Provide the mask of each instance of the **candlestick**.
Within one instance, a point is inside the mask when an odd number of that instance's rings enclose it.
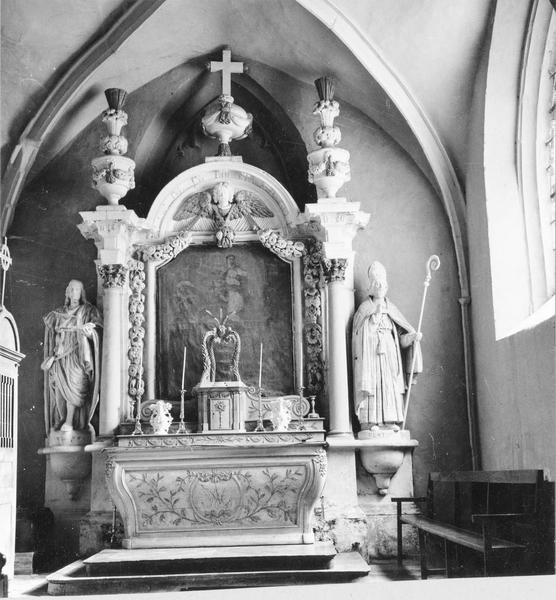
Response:
[[[180,392],[180,420],[179,425],[177,431],[178,434],[185,434],[188,432],[187,431],[184,420],[184,396],[186,391],[187,390],[183,389]]]
[[[135,427],[132,435],[142,435],[143,433],[140,420],[141,407],[142,391],[143,384],[142,375],[143,347],[141,344],[139,359],[137,378],[137,385],[135,413]]]
[[[304,406],[304,401],[303,403],[304,398],[303,394],[304,388],[302,384],[299,388],[298,403],[298,430],[305,430],[304,420],[304,416],[303,414],[305,409]]]
[[[181,388],[179,389],[183,390],[185,386],[185,379],[186,359],[186,346],[184,346],[183,362],[182,373]]]
[[[258,385],[259,389],[261,388],[262,384],[262,358],[263,344],[261,341],[260,348],[260,353],[259,376]]]
[[[261,341],[260,348],[259,373],[258,390],[258,418],[257,425],[254,431],[265,431],[263,421],[262,398],[262,353],[263,345]]]

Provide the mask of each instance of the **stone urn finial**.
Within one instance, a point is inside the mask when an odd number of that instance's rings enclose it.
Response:
[[[121,130],[128,123],[128,117],[123,108],[127,94],[125,90],[117,88],[110,88],[104,91],[109,106],[102,114],[102,120],[107,126],[107,135],[101,137],[100,148],[104,155],[92,160],[93,176],[92,187],[98,190],[110,205],[117,205],[119,201],[129,190],[135,187],[134,175],[135,163],[132,159],[124,156],[128,148],[128,142],[125,136],[121,134]]]
[[[315,84],[319,98],[318,102],[313,106],[313,114],[319,115],[321,123],[314,133],[314,140],[321,148],[308,154],[309,163],[308,176],[309,182],[316,185],[318,198],[334,198],[337,192],[345,182],[350,180],[349,151],[336,147],[341,140],[341,130],[334,124],[334,120],[339,114],[339,103],[334,100],[335,85],[333,79],[325,76],[315,80]]]
[[[219,140],[218,156],[232,156],[229,145],[231,141],[244,139],[251,132],[253,116],[242,108],[234,103],[234,99],[231,95],[231,73],[243,73],[244,67],[242,62],[231,62],[231,50],[227,49],[222,52],[222,61],[211,61],[208,66],[211,72],[222,71],[222,93],[218,98],[209,104],[201,121],[203,131],[206,136]]]

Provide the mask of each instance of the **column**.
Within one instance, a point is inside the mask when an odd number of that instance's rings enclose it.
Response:
[[[370,215],[359,210],[360,202],[349,202],[344,198],[320,198],[317,203],[306,205],[305,214],[309,220],[318,222],[323,243],[323,266],[327,283],[328,317],[326,325],[328,358],[327,365],[327,376],[330,422],[328,437],[334,436],[354,438],[350,421],[348,352],[347,343],[349,336],[348,327],[354,308],[353,253],[352,242],[358,230],[367,225]]]
[[[352,436],[352,429],[350,421],[349,398],[346,337],[346,318],[349,314],[349,305],[346,305],[343,291],[347,259],[343,258],[324,259],[324,269],[328,290],[328,373],[329,417],[330,425],[328,435]]]
[[[103,284],[103,328],[102,353],[99,417],[99,435],[113,435],[123,417],[122,400],[128,397],[125,393],[126,378],[125,374],[126,368],[121,356],[125,329],[124,310],[128,298],[127,283],[127,267],[122,264],[98,264],[97,268]]]
[[[129,320],[128,315],[129,290],[128,281],[128,264],[133,250],[133,246],[144,226],[144,219],[140,219],[133,211],[119,205],[114,206],[105,205],[97,207],[95,211],[80,213],[84,223],[78,226],[85,239],[93,239],[98,249],[97,269],[102,287],[103,311],[104,316],[102,350],[99,435],[110,437],[115,433],[125,412],[127,401],[127,361]]]

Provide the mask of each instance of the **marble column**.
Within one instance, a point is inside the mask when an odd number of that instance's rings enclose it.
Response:
[[[128,310],[129,293],[128,278],[128,265],[134,244],[143,228],[143,221],[133,211],[119,205],[113,206],[97,206],[95,211],[80,213],[84,223],[78,226],[85,238],[93,239],[98,249],[97,269],[102,287],[102,301],[104,318],[102,352],[99,435],[109,437],[114,434],[123,416],[127,414],[128,397],[127,392]]]
[[[315,222],[319,225],[319,234],[323,243],[323,264],[327,286],[328,316],[326,327],[328,333],[327,360],[327,376],[330,422],[328,438],[335,436],[353,438],[350,416],[348,368],[349,353],[347,344],[349,337],[349,325],[354,309],[353,253],[352,242],[358,230],[364,227],[368,222],[370,215],[360,211],[360,202],[350,202],[343,198],[319,198],[318,203],[306,205],[305,215],[308,220]]]
[[[344,283],[347,264],[347,258],[324,259],[323,267],[328,289],[328,380],[329,406],[329,430],[328,435],[353,436],[350,419],[348,375],[348,358],[346,342],[346,321],[351,307],[346,303]]]

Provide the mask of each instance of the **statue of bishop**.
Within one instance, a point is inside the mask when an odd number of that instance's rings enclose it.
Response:
[[[388,288],[385,266],[378,262],[373,262],[369,269],[369,296],[359,307],[354,317],[352,338],[355,408],[362,429],[389,429],[397,431],[404,418],[403,400],[406,387],[406,379],[412,363],[412,353],[415,352],[414,374],[422,371],[422,357],[419,343],[422,335],[416,332],[399,310],[386,296]]]

